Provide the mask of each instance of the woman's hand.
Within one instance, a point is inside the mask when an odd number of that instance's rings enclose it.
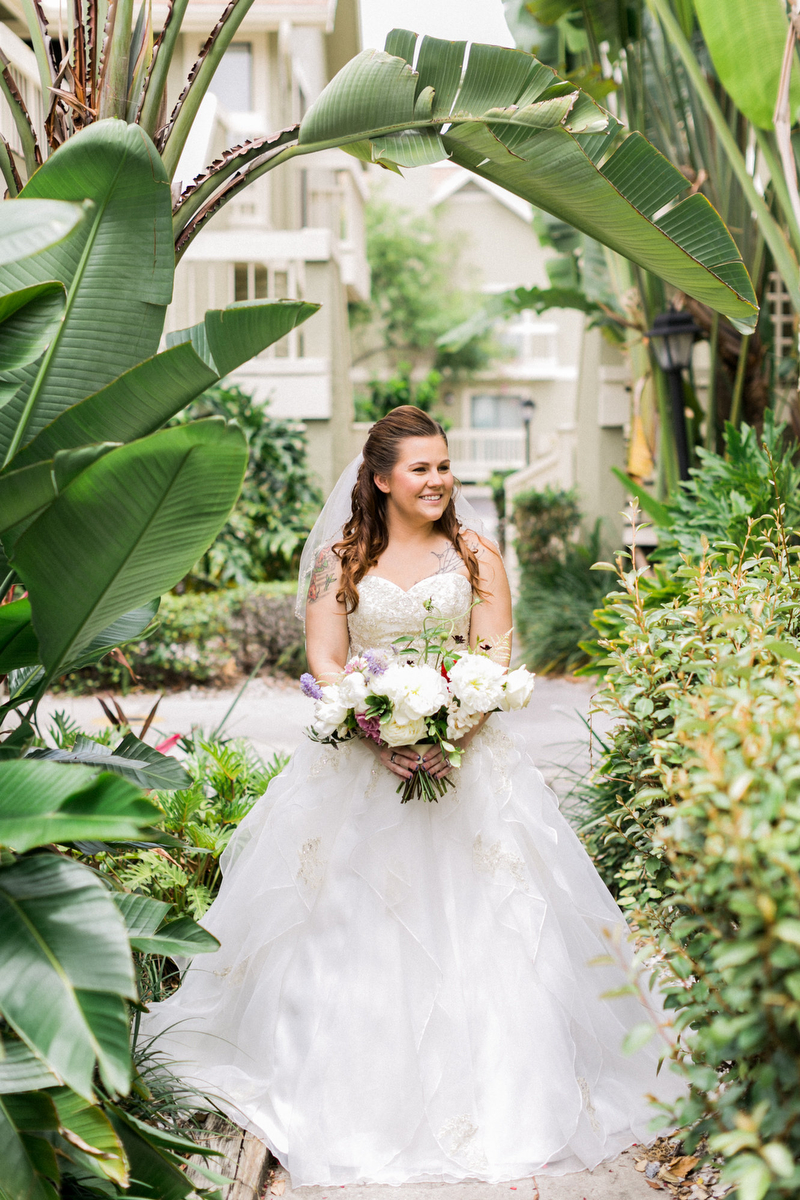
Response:
[[[381,746],[371,741],[371,745],[379,760],[388,770],[404,780],[410,779],[416,770],[425,769],[434,778],[440,778],[448,774],[452,768],[446,756],[438,745],[417,746]]]

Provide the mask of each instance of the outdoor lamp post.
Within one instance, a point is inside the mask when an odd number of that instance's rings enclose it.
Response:
[[[658,364],[667,376],[669,386],[680,480],[689,479],[689,457],[682,373],[690,364],[693,344],[698,334],[704,332],[695,323],[690,313],[671,309],[655,317],[653,328],[646,333],[651,340]]]
[[[521,400],[520,406],[525,434],[525,466],[530,465],[531,458],[530,439],[530,425],[535,407],[535,402],[529,398]]]

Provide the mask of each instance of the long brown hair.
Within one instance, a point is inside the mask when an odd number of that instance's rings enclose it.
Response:
[[[370,569],[375,566],[388,545],[388,529],[386,515],[387,496],[375,485],[374,476],[388,477],[399,459],[401,442],[407,438],[441,436],[447,445],[447,438],[441,425],[421,409],[410,405],[403,405],[392,410],[372,427],[363,449],[363,458],[352,494],[351,516],[343,528],[342,539],[332,547],[341,562],[341,579],[336,598],[350,613],[356,610],[359,600],[357,585]],[[455,512],[455,490],[447,507],[434,526],[449,540],[466,566],[470,583],[476,593],[481,596],[479,563],[475,551],[468,546],[461,532]]]

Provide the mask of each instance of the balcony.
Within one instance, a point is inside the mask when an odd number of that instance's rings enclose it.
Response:
[[[479,483],[485,482],[495,470],[516,470],[525,466],[525,429],[479,429],[457,428],[449,430],[447,434],[454,474],[463,481]]]

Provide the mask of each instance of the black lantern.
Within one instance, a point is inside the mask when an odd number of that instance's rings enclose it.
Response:
[[[531,458],[530,445],[530,426],[533,414],[536,406],[534,401],[529,398],[521,400],[520,406],[525,434],[525,465],[530,465]]]
[[[689,460],[682,373],[690,364],[693,344],[697,336],[704,332],[696,325],[690,313],[671,309],[655,318],[653,329],[646,333],[652,341],[653,350],[659,365],[667,377],[670,391],[679,473],[681,480],[689,479]]]

